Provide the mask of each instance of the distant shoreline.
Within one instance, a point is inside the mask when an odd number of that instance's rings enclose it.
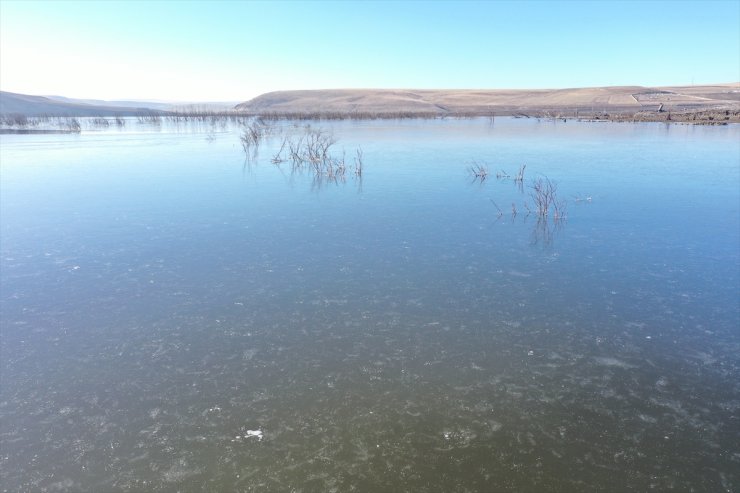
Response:
[[[717,125],[740,124],[740,108],[726,109],[706,109],[675,111],[587,111],[572,109],[558,111],[553,109],[541,110],[531,108],[523,111],[435,113],[413,112],[266,112],[259,113],[234,111],[184,112],[171,112],[135,117],[55,117],[47,116],[14,118],[8,115],[0,116],[0,134],[59,134],[78,133],[83,129],[97,129],[126,126],[126,119],[136,118],[137,122],[157,125],[168,121],[178,123],[193,121],[216,123],[231,121],[238,125],[255,118],[273,121],[328,121],[351,120],[359,121],[380,120],[413,120],[486,118],[494,125],[497,118],[516,118],[555,121],[604,122],[685,124],[694,125]]]
[[[79,133],[79,131],[63,129],[45,128],[39,129],[35,128],[31,129],[27,128],[4,128],[0,128],[0,135],[11,134],[20,134],[24,135],[33,134],[70,134]]]
[[[675,123],[702,125],[724,125],[732,123],[735,124],[740,123],[740,110],[736,109],[702,109],[693,111],[665,111],[661,112],[653,111],[643,111],[635,113],[617,113],[602,115],[594,115],[594,118],[589,120],[599,121],[602,120],[620,122],[652,122]]]
[[[704,109],[677,111],[618,111],[590,112],[586,111],[570,112],[535,111],[530,114],[522,115],[531,118],[538,118],[564,120],[592,121],[597,122],[603,121],[622,122],[649,122],[678,123],[704,125],[723,125],[731,123],[740,123],[740,109],[736,108],[726,109]]]
[[[652,87],[638,86],[621,86],[557,89],[339,89],[295,90],[269,92],[235,105],[213,105],[199,104],[147,107],[147,101],[125,101],[75,100],[58,96],[52,97],[34,96],[0,91],[0,113],[5,127],[13,127],[24,118],[81,117],[138,117],[143,119],[222,116],[235,117],[260,117],[268,119],[379,119],[469,117],[497,117],[504,116],[605,121],[646,121],[706,124],[740,123],[740,82],[713,85]]]
[[[264,94],[236,106],[236,110],[258,114],[270,118],[316,118],[321,119],[419,117],[424,118],[441,117],[500,116],[621,121],[649,121],[711,124],[740,122],[740,83],[696,86],[654,87],[632,86],[526,90],[484,89],[409,90],[399,89],[338,89],[279,91]]]
[[[252,113],[248,115],[271,120],[371,120],[394,119],[433,119],[456,118],[489,118],[494,120],[499,117],[526,118],[558,120],[633,122],[655,122],[706,125],[723,125],[731,123],[740,123],[740,108],[724,108],[669,111],[588,111],[567,109],[561,110],[530,108],[524,111],[472,112],[431,113],[419,112],[293,112],[289,111]]]

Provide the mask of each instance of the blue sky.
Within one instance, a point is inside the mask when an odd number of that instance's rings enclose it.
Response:
[[[608,2],[590,1],[568,2],[467,2],[421,1],[267,2],[85,1],[81,2],[0,0],[0,88],[5,91],[105,99],[151,99],[197,101],[241,101],[271,90],[333,88],[553,88],[616,85],[682,85],[740,81],[740,0],[689,2]]]

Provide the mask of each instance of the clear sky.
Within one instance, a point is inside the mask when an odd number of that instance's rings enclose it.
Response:
[[[710,1],[535,2],[355,1],[312,2],[182,1],[67,1],[0,0],[0,90],[32,94],[105,99],[151,99],[197,101],[242,101],[271,90],[331,88],[554,88],[615,85],[682,85],[740,81],[740,0]]]

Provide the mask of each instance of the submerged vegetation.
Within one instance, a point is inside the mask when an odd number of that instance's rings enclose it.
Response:
[[[447,116],[465,116],[463,115],[450,115],[433,112],[384,111],[376,112],[364,111],[366,112],[354,111],[312,111],[308,112],[261,112],[257,114],[258,117],[267,120],[295,120],[310,121],[333,120],[368,120],[391,119],[430,119],[443,118]]]
[[[356,148],[354,155],[351,160],[347,157],[345,150],[339,155],[333,151],[337,140],[329,131],[308,125],[302,126],[302,133],[285,135],[286,129],[274,126],[272,123],[261,118],[257,118],[243,126],[240,136],[242,148],[248,160],[256,158],[261,143],[272,135],[282,135],[281,143],[277,151],[269,161],[277,166],[285,162],[290,162],[292,172],[298,172],[306,170],[312,173],[314,178],[331,180],[336,182],[344,181],[349,174],[361,179],[363,170],[363,152],[360,147]]]
[[[567,200],[562,198],[558,192],[558,184],[546,176],[541,175],[531,179],[525,189],[525,172],[527,165],[522,163],[513,177],[506,171],[502,169],[495,174],[497,181],[502,182],[510,180],[522,196],[521,201],[512,200],[510,208],[502,208],[491,197],[490,201],[496,210],[496,222],[507,216],[514,222],[519,216],[525,222],[532,215],[536,220],[532,230],[531,243],[548,246],[552,244],[556,232],[560,230],[567,218]],[[469,170],[473,175],[475,180],[482,183],[488,175],[488,165],[475,163]],[[575,202],[591,202],[591,196],[585,196],[578,195],[573,197]]]
[[[44,116],[34,117],[30,117],[20,114],[7,114],[5,115],[0,115],[0,126],[3,132],[14,133],[80,133],[82,126],[79,119],[75,117]]]
[[[700,109],[676,108],[663,111],[662,107],[656,110],[627,111],[593,107],[589,108],[568,107],[548,109],[533,109],[525,112],[503,107],[494,114],[490,108],[453,111],[446,108],[438,111],[357,111],[347,110],[317,111],[254,111],[241,108],[216,110],[200,108],[179,109],[171,111],[146,110],[136,113],[127,112],[127,117],[115,113],[88,117],[80,115],[59,114],[29,115],[18,113],[0,114],[0,130],[76,131],[65,125],[53,125],[60,121],[79,119],[92,120],[91,128],[102,128],[114,124],[119,127],[125,126],[126,118],[133,119],[141,124],[160,125],[164,122],[179,123],[198,122],[224,126],[229,123],[244,125],[256,120],[263,122],[291,121],[384,120],[417,119],[422,120],[455,118],[462,119],[485,118],[492,127],[496,116],[509,116],[515,118],[531,118],[556,122],[572,120],[581,121],[648,122],[682,123],[705,125],[723,125],[740,122],[740,111],[736,108],[722,108]]]
[[[547,218],[552,211],[553,220],[556,222],[565,218],[566,202],[557,197],[557,184],[546,177],[539,177],[534,179],[531,185],[530,196],[534,203],[535,212],[538,217]]]
[[[526,212],[526,216],[533,215],[540,219],[552,218],[555,223],[566,219],[567,201],[557,196],[557,183],[544,176],[532,180],[529,186],[529,197],[532,201],[532,205],[525,199],[522,204],[523,208]],[[516,217],[519,213],[516,202],[512,202],[511,211],[512,218]],[[492,198],[491,203],[496,207],[498,213],[497,218],[504,216],[504,212]]]
[[[255,120],[244,125],[241,132],[240,139],[241,144],[244,151],[248,157],[255,153],[261,142],[273,132],[273,127],[261,119],[255,119]]]
[[[349,173],[358,177],[362,177],[363,159],[362,149],[358,147],[355,151],[355,155],[351,163],[343,150],[340,156],[333,153],[333,148],[337,141],[333,135],[322,129],[306,126],[302,135],[288,137],[284,137],[279,151],[272,159],[273,163],[278,164],[284,161],[290,161],[293,171],[309,170],[316,177],[321,177],[336,181],[343,181]]]
[[[478,181],[482,182],[486,180],[489,174],[488,167],[485,163],[481,163],[474,161],[468,169],[470,173],[473,177],[473,181]]]

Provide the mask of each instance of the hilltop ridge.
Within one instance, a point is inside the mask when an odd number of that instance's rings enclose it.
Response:
[[[158,110],[142,106],[134,107],[99,104],[89,104],[69,99],[63,100],[52,97],[38,96],[0,91],[0,114],[20,114],[28,116],[41,116],[45,115],[62,116],[132,116],[147,112],[158,112]]]
[[[553,89],[423,89],[331,89],[278,91],[265,93],[243,103],[170,103],[139,101],[113,101],[73,99],[60,96],[36,96],[0,91],[0,115],[18,114],[28,116],[135,116],[145,114],[168,114],[172,112],[235,112],[254,115],[329,117],[462,116],[518,115],[537,116],[589,117],[596,115],[610,119],[665,120],[673,112],[674,120],[718,122],[713,115],[725,122],[740,122],[740,83],[666,87],[629,86]]]
[[[418,90],[384,89],[338,89],[279,91],[266,93],[237,105],[235,110],[252,113],[388,113],[392,112],[446,114],[516,114],[521,112],[574,111],[598,111],[627,112],[669,110],[701,110],[721,108],[740,109],[740,83],[711,85],[658,87],[630,86],[526,90],[506,89],[488,90],[484,89]]]

